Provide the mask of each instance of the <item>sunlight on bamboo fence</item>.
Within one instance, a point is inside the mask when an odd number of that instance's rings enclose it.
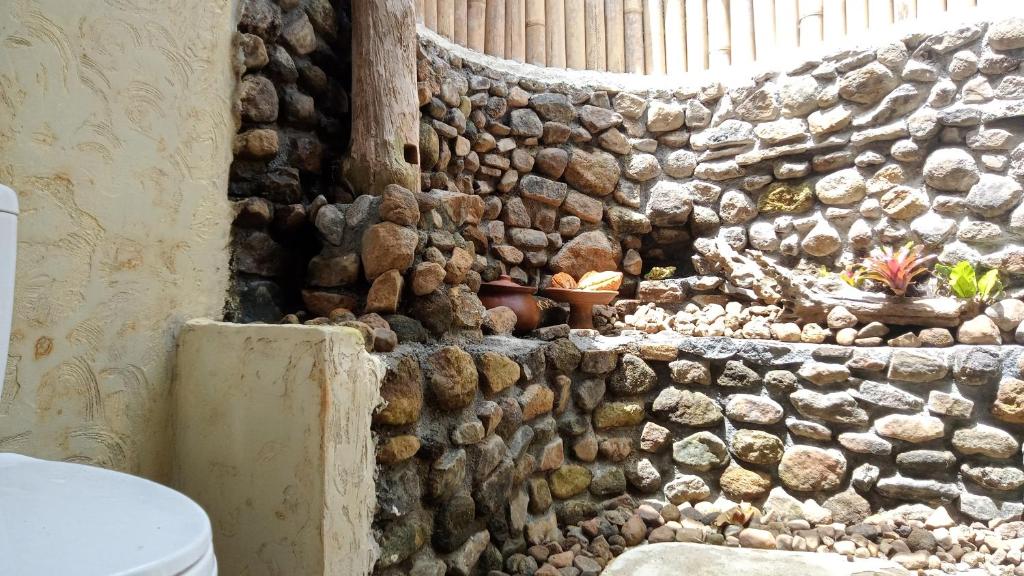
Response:
[[[800,51],[840,46],[891,29],[894,25],[923,18],[966,16],[980,8],[1024,9],[1024,0],[415,0],[420,20],[425,26],[459,45],[494,56],[549,67],[663,75],[694,71],[713,70],[773,60]]]

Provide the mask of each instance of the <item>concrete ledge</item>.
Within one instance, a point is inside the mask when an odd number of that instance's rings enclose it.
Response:
[[[738,574],[747,574],[761,576],[894,576],[911,575],[908,571],[897,564],[877,559],[848,561],[845,557],[835,554],[789,552],[720,547],[702,544],[680,543],[662,543],[631,548],[611,562],[601,576],[676,576],[684,572],[687,576],[730,576]]]
[[[287,574],[361,576],[370,574],[376,555],[371,529],[375,501],[373,441],[371,435],[371,415],[380,401],[379,389],[383,371],[381,363],[365,352],[360,334],[352,329],[322,326],[234,324],[197,320],[187,323],[179,338],[174,389],[176,412],[175,487],[196,500],[211,517],[216,552],[222,573],[255,576]]]

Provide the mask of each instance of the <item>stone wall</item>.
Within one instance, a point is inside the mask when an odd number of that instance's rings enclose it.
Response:
[[[614,337],[552,329],[543,334],[549,341],[492,337],[468,346],[404,345],[387,355],[388,369],[381,393],[388,405],[373,418],[378,440],[378,509],[374,523],[381,552],[377,574],[530,573],[540,560],[533,545],[543,544],[554,554],[554,542],[602,565],[626,545],[638,545],[655,522],[629,519],[640,502],[675,505],[686,520],[668,539],[736,544],[735,532],[693,528],[717,498],[754,503],[780,527],[791,518],[794,537],[805,520],[834,529],[877,539],[877,528],[857,527],[871,514],[909,502],[940,504],[963,523],[1021,520],[1024,477],[1020,464],[1024,417],[1019,347],[956,346],[939,349],[860,348],[628,333]]]
[[[235,139],[229,194],[235,207],[232,247],[233,290],[228,302],[228,318],[240,322],[280,320],[284,312],[302,308],[301,291],[305,283],[306,265],[320,248],[312,232],[310,204],[319,197],[321,202],[351,203],[352,195],[337,174],[341,156],[348,144],[350,64],[348,4],[346,0],[246,0],[240,2],[236,64],[241,75],[237,96],[240,127]]]

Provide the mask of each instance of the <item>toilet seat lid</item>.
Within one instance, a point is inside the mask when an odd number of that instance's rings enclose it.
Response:
[[[199,561],[212,545],[209,519],[200,507],[184,495],[148,480],[91,466],[41,460],[13,454],[0,453],[0,564],[7,573],[23,576],[63,575],[74,576],[176,576]]]

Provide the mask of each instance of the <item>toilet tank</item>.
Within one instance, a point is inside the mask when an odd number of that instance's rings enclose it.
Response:
[[[6,367],[13,309],[14,278],[17,242],[16,236],[18,208],[17,198],[13,190],[0,184],[0,393],[2,393]]]

